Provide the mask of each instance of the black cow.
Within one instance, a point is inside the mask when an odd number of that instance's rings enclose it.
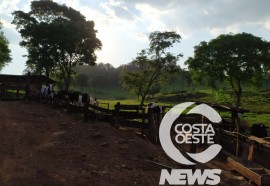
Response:
[[[81,93],[76,91],[70,91],[72,92],[68,92],[68,97],[71,104],[76,104],[74,103],[79,101],[79,97]]]
[[[154,113],[157,114],[163,113],[162,112],[162,107],[158,105],[156,105],[156,104],[152,102],[147,105],[148,109],[151,108],[152,108]]]
[[[251,130],[251,135],[261,138],[267,137],[267,129],[270,127],[268,127],[263,124],[253,124]]]
[[[263,138],[267,137],[267,129],[270,127],[268,127],[263,124],[253,124],[251,130],[251,135],[255,136],[259,138]],[[263,153],[264,150],[263,145],[256,142],[256,146],[257,146],[259,152]]]
[[[89,102],[90,98],[88,94],[87,93],[83,93],[82,96],[82,101],[83,105],[84,105]]]
[[[84,105],[89,102],[89,95],[86,93],[81,93],[77,91],[68,91],[62,90],[58,92],[55,96],[56,99],[66,101],[72,104],[75,104]],[[81,97],[81,98],[78,97],[82,96]]]
[[[65,90],[60,90],[62,91],[58,91],[55,95],[54,98],[59,99],[57,100],[68,101],[69,92]]]

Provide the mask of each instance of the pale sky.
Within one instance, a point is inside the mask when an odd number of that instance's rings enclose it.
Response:
[[[203,41],[208,41],[216,37],[221,34],[245,32],[261,37],[270,42],[270,0],[124,0],[103,0],[99,1],[89,0],[54,0],[54,1],[71,7],[81,12],[87,19],[95,21],[95,29],[99,31],[97,35],[103,45],[102,50],[97,53],[98,57],[97,62],[110,63],[116,67],[131,62],[141,50],[148,47],[148,35],[154,31],[174,30],[180,34],[182,38],[181,43],[174,47],[174,53],[181,53],[185,56],[179,60],[178,64],[183,68],[183,63],[188,57],[193,55],[193,47]],[[0,0],[0,20],[3,24],[3,28],[4,34],[10,42],[10,48],[12,51],[12,62],[2,70],[1,74],[21,74],[25,68],[26,57],[21,57],[26,54],[26,50],[19,46],[21,38],[14,25],[11,24],[13,18],[11,13],[16,10],[30,11],[30,0]]]

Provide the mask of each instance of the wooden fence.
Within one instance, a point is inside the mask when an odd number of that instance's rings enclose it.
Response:
[[[270,163],[269,159],[270,153],[270,141],[252,136],[246,136],[242,134],[226,130],[227,126],[231,127],[232,123],[225,123],[214,126],[216,133],[215,142],[221,145],[224,153],[228,155],[227,162],[228,166],[235,170],[258,185],[262,186],[270,183],[270,171],[269,173]],[[86,122],[90,119],[93,120],[98,120],[108,122],[115,126],[122,127],[130,127],[140,129],[142,134],[146,134],[151,141],[155,143],[159,143],[159,126],[163,116],[161,113],[154,113],[153,109],[148,109],[146,112],[146,108],[139,105],[123,105],[118,102],[114,107],[114,109],[110,110],[109,104],[103,104],[107,108],[101,107],[98,105],[91,105],[79,106],[71,105],[60,101],[54,103],[54,106],[66,108],[69,113],[82,113]],[[178,122],[186,122],[194,120],[202,122],[201,118],[188,116],[189,117],[180,117]],[[240,135],[240,157],[234,157],[236,146],[237,135]],[[163,107],[163,114],[170,108]],[[195,148],[192,144],[189,149]],[[196,144],[195,149],[196,151]]]
[[[70,104],[64,101],[58,100],[53,103],[54,108],[62,108],[66,109],[68,113],[79,113],[83,114],[83,118],[85,122],[90,120],[95,121],[95,120],[107,122],[115,126],[119,127],[123,127],[136,128],[141,130],[141,135],[148,135],[151,141],[158,144],[158,130],[160,122],[162,118],[162,114],[153,113],[153,109],[148,109],[148,112],[146,112],[146,108],[139,105],[124,105],[119,102],[113,107],[115,108],[110,110],[109,103],[99,103],[99,105],[93,105],[87,104],[83,106],[78,106]],[[100,106],[101,104],[106,106],[106,108]]]

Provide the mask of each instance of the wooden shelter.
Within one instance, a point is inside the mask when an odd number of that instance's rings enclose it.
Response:
[[[0,99],[3,99],[10,90],[17,93],[17,99],[19,96],[20,91],[24,92],[26,94],[30,93],[28,94],[31,96],[39,96],[40,91],[42,86],[42,84],[54,84],[57,82],[53,80],[42,75],[29,75],[31,74],[25,75],[14,75],[0,74]]]

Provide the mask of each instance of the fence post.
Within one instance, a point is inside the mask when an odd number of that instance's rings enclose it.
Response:
[[[149,127],[149,131],[150,141],[153,141],[151,142],[156,143],[156,127],[155,127],[157,120],[157,116],[156,118],[153,110],[153,108],[148,108],[148,115]]]
[[[26,80],[25,93],[25,100],[30,101],[30,72],[28,72],[26,76]]]
[[[144,135],[144,131],[145,121],[145,110],[146,109],[142,108],[142,121],[141,130],[141,134]]]
[[[252,139],[249,149],[248,156],[248,160],[251,161],[253,160],[254,148],[254,143],[255,143]]]
[[[107,104],[107,108],[109,111],[109,101]]]
[[[117,102],[117,105],[116,103],[114,112],[113,121],[113,125],[115,126],[118,121],[118,119],[120,108],[120,102]]]

